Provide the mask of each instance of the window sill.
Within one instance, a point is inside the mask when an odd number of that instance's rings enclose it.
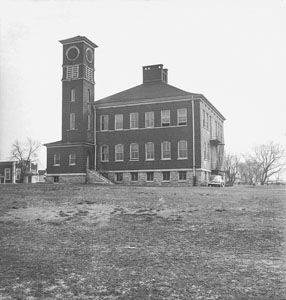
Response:
[[[109,160],[102,160],[99,162],[109,162]]]
[[[130,161],[133,162],[131,161],[137,162],[140,160],[138,159],[131,159],[128,161]]]
[[[156,159],[145,159],[145,161],[154,161]]]
[[[177,160],[187,160],[189,158],[187,157],[183,158],[177,158]]]
[[[171,160],[171,158],[161,158],[161,160]]]
[[[69,164],[69,166],[76,166],[76,164]]]
[[[124,160],[115,160],[115,162],[124,162]]]
[[[79,129],[68,129],[65,131],[77,131]]]
[[[60,164],[55,164],[52,166],[56,167],[60,166]]]

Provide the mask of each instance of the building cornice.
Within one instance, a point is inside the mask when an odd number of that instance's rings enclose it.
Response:
[[[62,143],[56,144],[50,143],[50,144],[48,143],[43,145],[46,146],[48,148],[57,148],[62,147],[60,148],[69,147],[75,147],[90,146],[94,146],[94,144],[90,143],[86,143],[87,142],[83,143],[67,144]]]
[[[123,101],[119,103],[116,103],[116,102],[105,104],[107,103],[97,104],[95,101],[94,106],[96,109],[113,108],[131,106],[136,106],[146,104],[152,104],[165,103],[177,101],[188,101],[192,99],[191,97],[184,97],[178,96],[180,97],[172,97],[171,99],[163,98],[159,98],[136,100],[136,102],[133,101],[135,100],[129,101]]]

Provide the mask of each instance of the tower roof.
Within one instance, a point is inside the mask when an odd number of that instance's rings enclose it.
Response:
[[[77,36],[63,40],[58,41],[64,45],[65,44],[67,44],[79,42],[84,42],[91,46],[91,47],[95,48],[99,47],[87,38],[84,36],[78,36],[80,35]]]

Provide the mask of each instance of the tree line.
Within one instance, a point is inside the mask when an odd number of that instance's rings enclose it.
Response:
[[[263,185],[267,184],[270,179],[275,177],[276,181],[286,169],[286,152],[284,147],[280,143],[269,142],[269,143],[260,145],[254,148],[252,152],[240,155],[232,153],[226,153],[224,163],[224,168],[225,172],[226,180],[229,184],[233,184],[238,180],[242,183],[251,185],[259,183],[259,184]]]

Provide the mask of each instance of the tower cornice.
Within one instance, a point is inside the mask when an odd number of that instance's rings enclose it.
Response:
[[[58,41],[64,45],[71,44],[82,42],[83,42],[90,46],[94,48],[95,48],[99,47],[87,38],[84,36],[77,36],[63,40]]]

